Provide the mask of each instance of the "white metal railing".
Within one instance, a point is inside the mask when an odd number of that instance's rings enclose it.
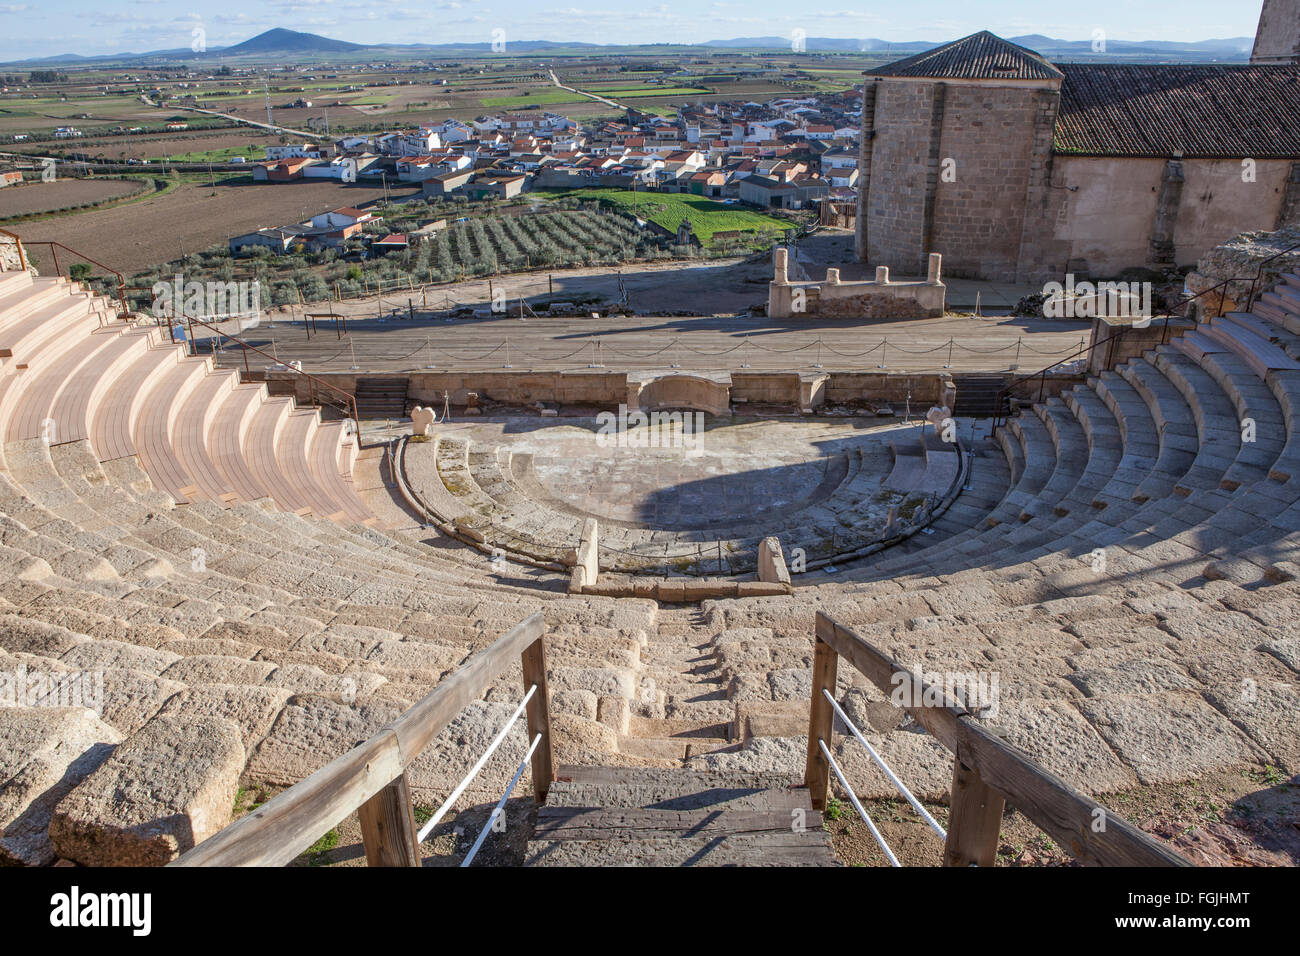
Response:
[[[943,840],[947,839],[947,832],[931,815],[888,766],[876,750],[864,737],[844,712],[827,688],[823,688],[823,693],[837,715],[884,773],[891,783],[897,788],[912,807],[937,834]]]
[[[451,808],[502,742],[515,723],[523,713],[529,701],[537,690],[537,684],[532,684],[511,716],[490,743],[483,754],[435,813],[417,833],[417,843],[422,843]],[[530,758],[541,736],[540,732],[528,751],[525,762]],[[491,819],[473,848],[475,852],[490,827]],[[521,770],[511,782],[511,791],[523,768],[521,763]]]
[[[527,752],[519,764],[506,789],[490,814],[471,849],[459,866],[463,868],[470,866],[474,858],[485,840],[488,833],[492,832],[495,822],[504,812],[504,805],[510,796],[532,757],[533,753],[542,739],[542,734],[538,733],[534,738]]]
[[[911,806],[942,840],[947,841],[947,832],[923,806],[892,770],[844,712],[828,688],[822,687],[821,692],[835,714],[854,737],[864,748],[889,781],[903,796]],[[857,796],[829,749],[824,738],[819,737],[817,743],[828,764],[848,796],[851,803],[893,867],[902,866]]]
[[[861,803],[828,748],[824,739],[818,738],[818,745],[827,762],[847,794],[853,806],[865,823],[893,867],[902,867]]]

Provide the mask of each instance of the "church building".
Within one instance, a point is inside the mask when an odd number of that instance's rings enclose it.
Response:
[[[941,253],[948,276],[1018,282],[1058,280],[1066,273],[1110,278],[1129,267],[1163,268],[1193,264],[1204,252],[1240,231],[1274,229],[1300,220],[1300,0],[1266,0],[1250,64],[1168,64],[1057,63],[984,31],[867,72],[864,87],[856,248],[859,261],[903,275],[924,275],[929,252]]]

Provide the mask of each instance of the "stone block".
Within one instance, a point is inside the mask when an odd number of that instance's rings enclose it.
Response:
[[[245,758],[239,727],[232,721],[210,717],[159,716],[118,746],[115,752],[57,805],[50,826],[50,836],[58,856],[89,866],[157,866],[166,864],[224,827],[230,819]]]

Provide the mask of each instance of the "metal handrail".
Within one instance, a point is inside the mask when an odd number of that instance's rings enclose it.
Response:
[[[437,811],[429,818],[417,833],[417,843],[423,843],[428,836],[468,787],[503,741],[510,730],[524,712],[529,702],[537,690],[539,686],[534,683],[529,688],[510,717],[501,728],[480,757],[444,801]]]
[[[248,357],[248,350],[258,353],[287,370],[304,377],[309,383],[311,402],[316,405],[317,399],[316,389],[319,386],[332,391],[343,397],[341,402],[335,401],[353,421],[359,435],[360,429],[358,408],[354,394],[340,387],[280,361],[276,356],[235,336],[204,320],[193,316],[183,314],[179,316],[189,325],[189,347],[196,353],[197,349],[194,343],[193,325],[197,324],[209,330],[219,337],[223,336],[243,348],[245,375],[252,379]],[[174,327],[169,320],[169,333],[175,341]]]
[[[130,310],[125,297],[126,283],[122,273],[75,250],[60,242],[50,240],[28,241],[8,230],[0,229],[0,233],[15,240],[19,251],[21,269],[25,271],[29,266],[29,259],[26,254],[24,246],[49,246],[56,275],[63,276],[56,249],[60,248],[115,276],[117,281],[117,297],[121,305],[123,314],[128,314]]]
[[[866,750],[871,758],[912,807],[937,834],[942,841],[948,838],[945,830],[924,807],[893,771],[843,710],[830,692],[829,688],[823,688],[822,692],[836,714],[852,735]]]
[[[1247,313],[1252,310],[1265,267],[1271,262],[1300,249],[1300,241],[1267,257],[1259,262],[1254,276],[1239,276],[1227,278],[1196,294],[1184,296],[1174,309],[1163,314],[1162,345],[1168,341],[1168,320],[1193,302],[1217,291],[1219,295],[1218,313],[1222,314],[1227,287],[1234,282],[1250,282],[1244,308]],[[1041,377],[1038,402],[1042,401],[1046,375],[1051,370],[1122,336],[1133,327],[1124,325],[1118,332],[1034,373],[1016,378],[999,390],[995,397],[994,427],[1004,424],[1006,416],[1002,412],[1002,401],[1016,385]]]
[[[1025,382],[1040,379],[1038,403],[1042,401],[1047,373],[1060,366],[1092,352],[1101,346],[1119,339],[1128,333],[1132,326],[1124,326],[1118,331],[1097,342],[1091,344],[1034,373],[1017,377],[997,391],[994,400],[994,429],[1005,423],[1006,416],[1002,411],[1004,401],[1016,386]],[[1168,316],[1165,316],[1165,334],[1167,336]]]

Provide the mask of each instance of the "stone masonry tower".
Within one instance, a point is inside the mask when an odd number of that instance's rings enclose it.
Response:
[[[1040,55],[984,31],[866,73],[864,88],[856,252],[859,260],[872,266],[886,266],[899,275],[924,275],[928,253],[943,253],[945,272],[958,277],[1020,282],[1036,277],[1050,253],[1050,209],[1053,138],[1064,74]]]
[[[1300,65],[1300,0],[1264,0],[1251,59],[1251,64],[1272,65]]]

